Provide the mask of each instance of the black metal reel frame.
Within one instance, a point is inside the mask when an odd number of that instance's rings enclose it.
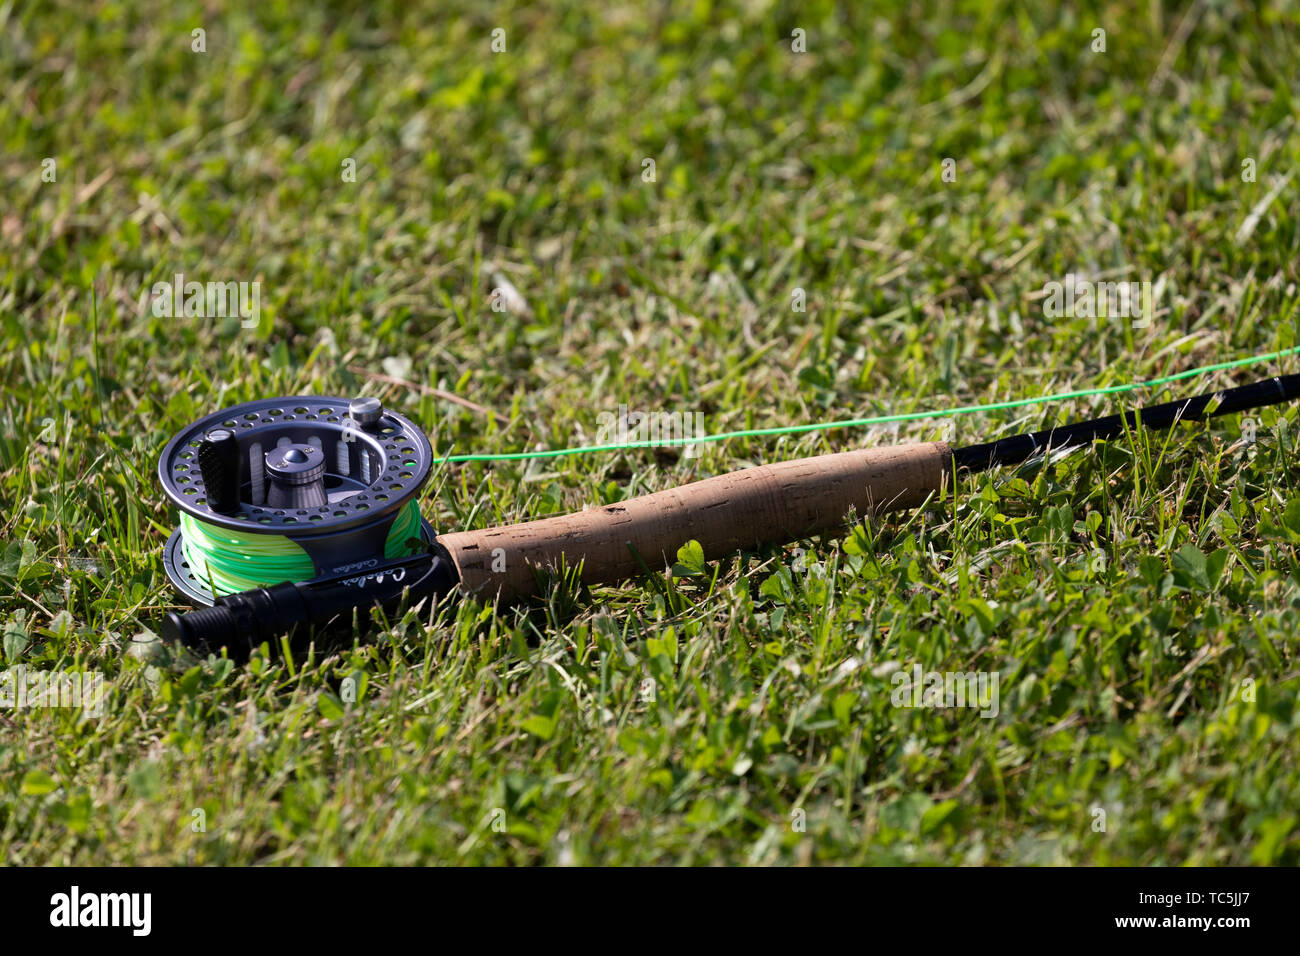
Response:
[[[206,524],[237,531],[289,537],[307,552],[319,577],[371,571],[386,563],[385,546],[394,519],[426,483],[434,462],[432,446],[423,431],[403,416],[383,408],[376,399],[350,399],[334,396],[291,396],[253,401],[218,411],[184,428],[165,445],[157,471],[165,494],[181,510]],[[266,505],[267,474],[263,456],[287,444],[313,445],[325,456],[327,503],[313,508],[274,508]],[[238,500],[228,513],[215,510],[206,495],[197,455],[207,435],[215,430],[232,431],[238,444]],[[164,566],[171,583],[195,606],[212,606],[214,597],[208,583],[195,574],[185,558],[178,528],[164,548]],[[421,519],[422,539],[428,545],[435,539],[431,524]]]

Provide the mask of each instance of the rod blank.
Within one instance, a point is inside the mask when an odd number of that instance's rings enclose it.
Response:
[[[968,446],[953,451],[954,460],[959,468],[977,472],[1003,465],[1023,462],[1050,449],[1056,450],[1083,445],[1093,441],[1114,438],[1139,425],[1152,429],[1166,429],[1181,421],[1194,421],[1290,401],[1300,396],[1300,374],[1276,377],[1247,385],[1151,406],[1145,408]],[[1211,403],[1217,396],[1218,404],[1211,408]]]

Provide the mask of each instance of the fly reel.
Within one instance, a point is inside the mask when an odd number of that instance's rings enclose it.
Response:
[[[385,409],[377,399],[300,396],[253,401],[211,414],[174,435],[162,453],[158,472],[164,492],[180,511],[180,525],[164,547],[164,566],[172,585],[194,605],[208,608],[224,596],[274,584],[365,573],[395,559],[427,551],[434,539],[433,529],[418,513],[417,495],[430,473],[434,455],[427,436],[407,418]]]

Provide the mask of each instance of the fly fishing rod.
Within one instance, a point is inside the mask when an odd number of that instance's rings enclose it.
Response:
[[[659,562],[668,563],[684,541],[697,540],[708,559],[839,529],[850,511],[865,514],[920,506],[960,472],[976,472],[1123,435],[1137,426],[1153,430],[1294,400],[1300,396],[1300,375],[1288,375],[1122,413],[954,449],[942,441],[842,452],[754,467],[576,513],[486,529],[434,534],[415,501],[435,461],[430,443],[419,427],[370,398],[293,397],[252,402],[215,413],[184,429],[168,442],[158,468],[164,492],[180,511],[180,526],[165,546],[164,567],[173,585],[197,610],[165,616],[163,636],[204,652],[225,649],[238,658],[267,639],[365,623],[373,610],[462,592],[505,603],[531,597],[551,568],[572,567],[587,584],[627,581]]]

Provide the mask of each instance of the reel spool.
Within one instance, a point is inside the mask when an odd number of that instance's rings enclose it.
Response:
[[[433,465],[433,451],[427,436],[407,418],[387,410],[374,398],[295,396],[250,402],[216,412],[183,429],[170,440],[161,455],[158,471],[163,490],[180,511],[180,527],[170,536],[164,551],[164,567],[173,586],[195,606],[208,607],[225,594],[287,581],[300,582],[324,576],[366,572],[388,560],[426,550],[435,537],[432,527],[419,515],[416,498]]]

